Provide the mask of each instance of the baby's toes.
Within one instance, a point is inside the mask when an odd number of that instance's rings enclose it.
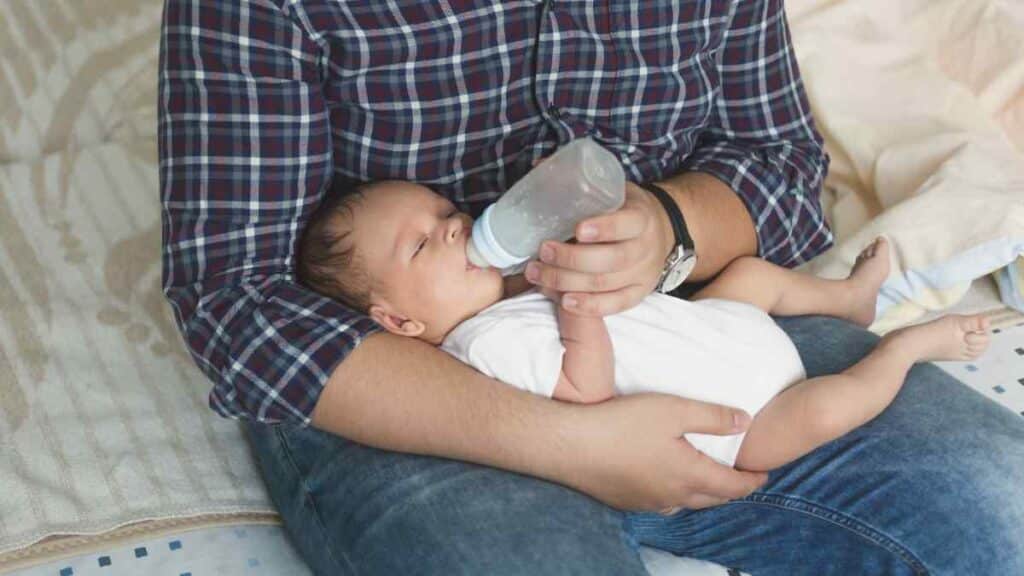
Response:
[[[977,322],[978,331],[988,333],[990,326],[990,319],[986,316],[976,316]]]
[[[986,333],[980,333],[970,332],[965,334],[964,338],[968,345],[987,345],[991,337]]]
[[[977,347],[984,348],[988,346],[991,338],[986,334],[982,334],[970,333],[965,336],[965,341],[969,347]]]
[[[987,348],[991,338],[986,334],[969,333],[965,337],[965,341],[967,345],[968,354],[973,358],[980,356]]]
[[[987,317],[979,315],[961,317],[959,324],[962,330],[968,333],[981,334],[987,334],[989,326],[989,321]]]
[[[967,360],[974,360],[978,358],[983,355],[987,348],[987,346],[977,347],[969,347],[965,350],[965,355]]]

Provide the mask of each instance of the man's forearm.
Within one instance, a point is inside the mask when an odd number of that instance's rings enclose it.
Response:
[[[313,426],[360,443],[389,450],[439,456],[485,464],[557,481],[569,453],[558,425],[564,405],[491,379],[434,347],[418,340],[381,332],[367,338],[336,368],[321,395],[312,416]]]
[[[735,192],[720,180],[706,173],[688,172],[668,179],[660,184],[675,199],[683,213],[697,252],[697,265],[686,281],[706,280],[715,276],[730,262],[741,255],[757,255],[757,238],[753,222],[746,207]]]

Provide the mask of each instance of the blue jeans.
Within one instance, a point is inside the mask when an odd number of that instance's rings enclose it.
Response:
[[[376,450],[312,428],[250,424],[247,428],[267,486],[296,546],[317,574],[531,574],[640,575],[646,572],[636,550],[639,543],[737,568],[756,576],[811,574],[1024,574],[1024,419],[970,389],[932,364],[917,364],[893,404],[871,422],[770,474],[768,483],[749,497],[705,510],[683,510],[673,516],[619,512],[571,489],[539,479],[459,461]],[[776,319],[798,347],[809,377],[841,371],[867,354],[877,342],[877,336],[846,322],[820,315]]]

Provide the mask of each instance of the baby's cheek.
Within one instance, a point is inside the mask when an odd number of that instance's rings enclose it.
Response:
[[[459,310],[464,300],[466,299],[465,288],[460,282],[446,281],[434,283],[424,292],[431,306],[435,307],[438,311],[451,312]]]

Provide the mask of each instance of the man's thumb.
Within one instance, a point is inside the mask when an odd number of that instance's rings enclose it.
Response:
[[[746,430],[752,421],[751,416],[742,410],[734,409],[732,412],[732,426],[731,430],[738,433]]]
[[[720,435],[729,435],[743,432],[748,428],[752,420],[751,416],[742,410],[722,405],[691,400],[685,403],[685,416],[682,423],[685,432],[693,432]]]

